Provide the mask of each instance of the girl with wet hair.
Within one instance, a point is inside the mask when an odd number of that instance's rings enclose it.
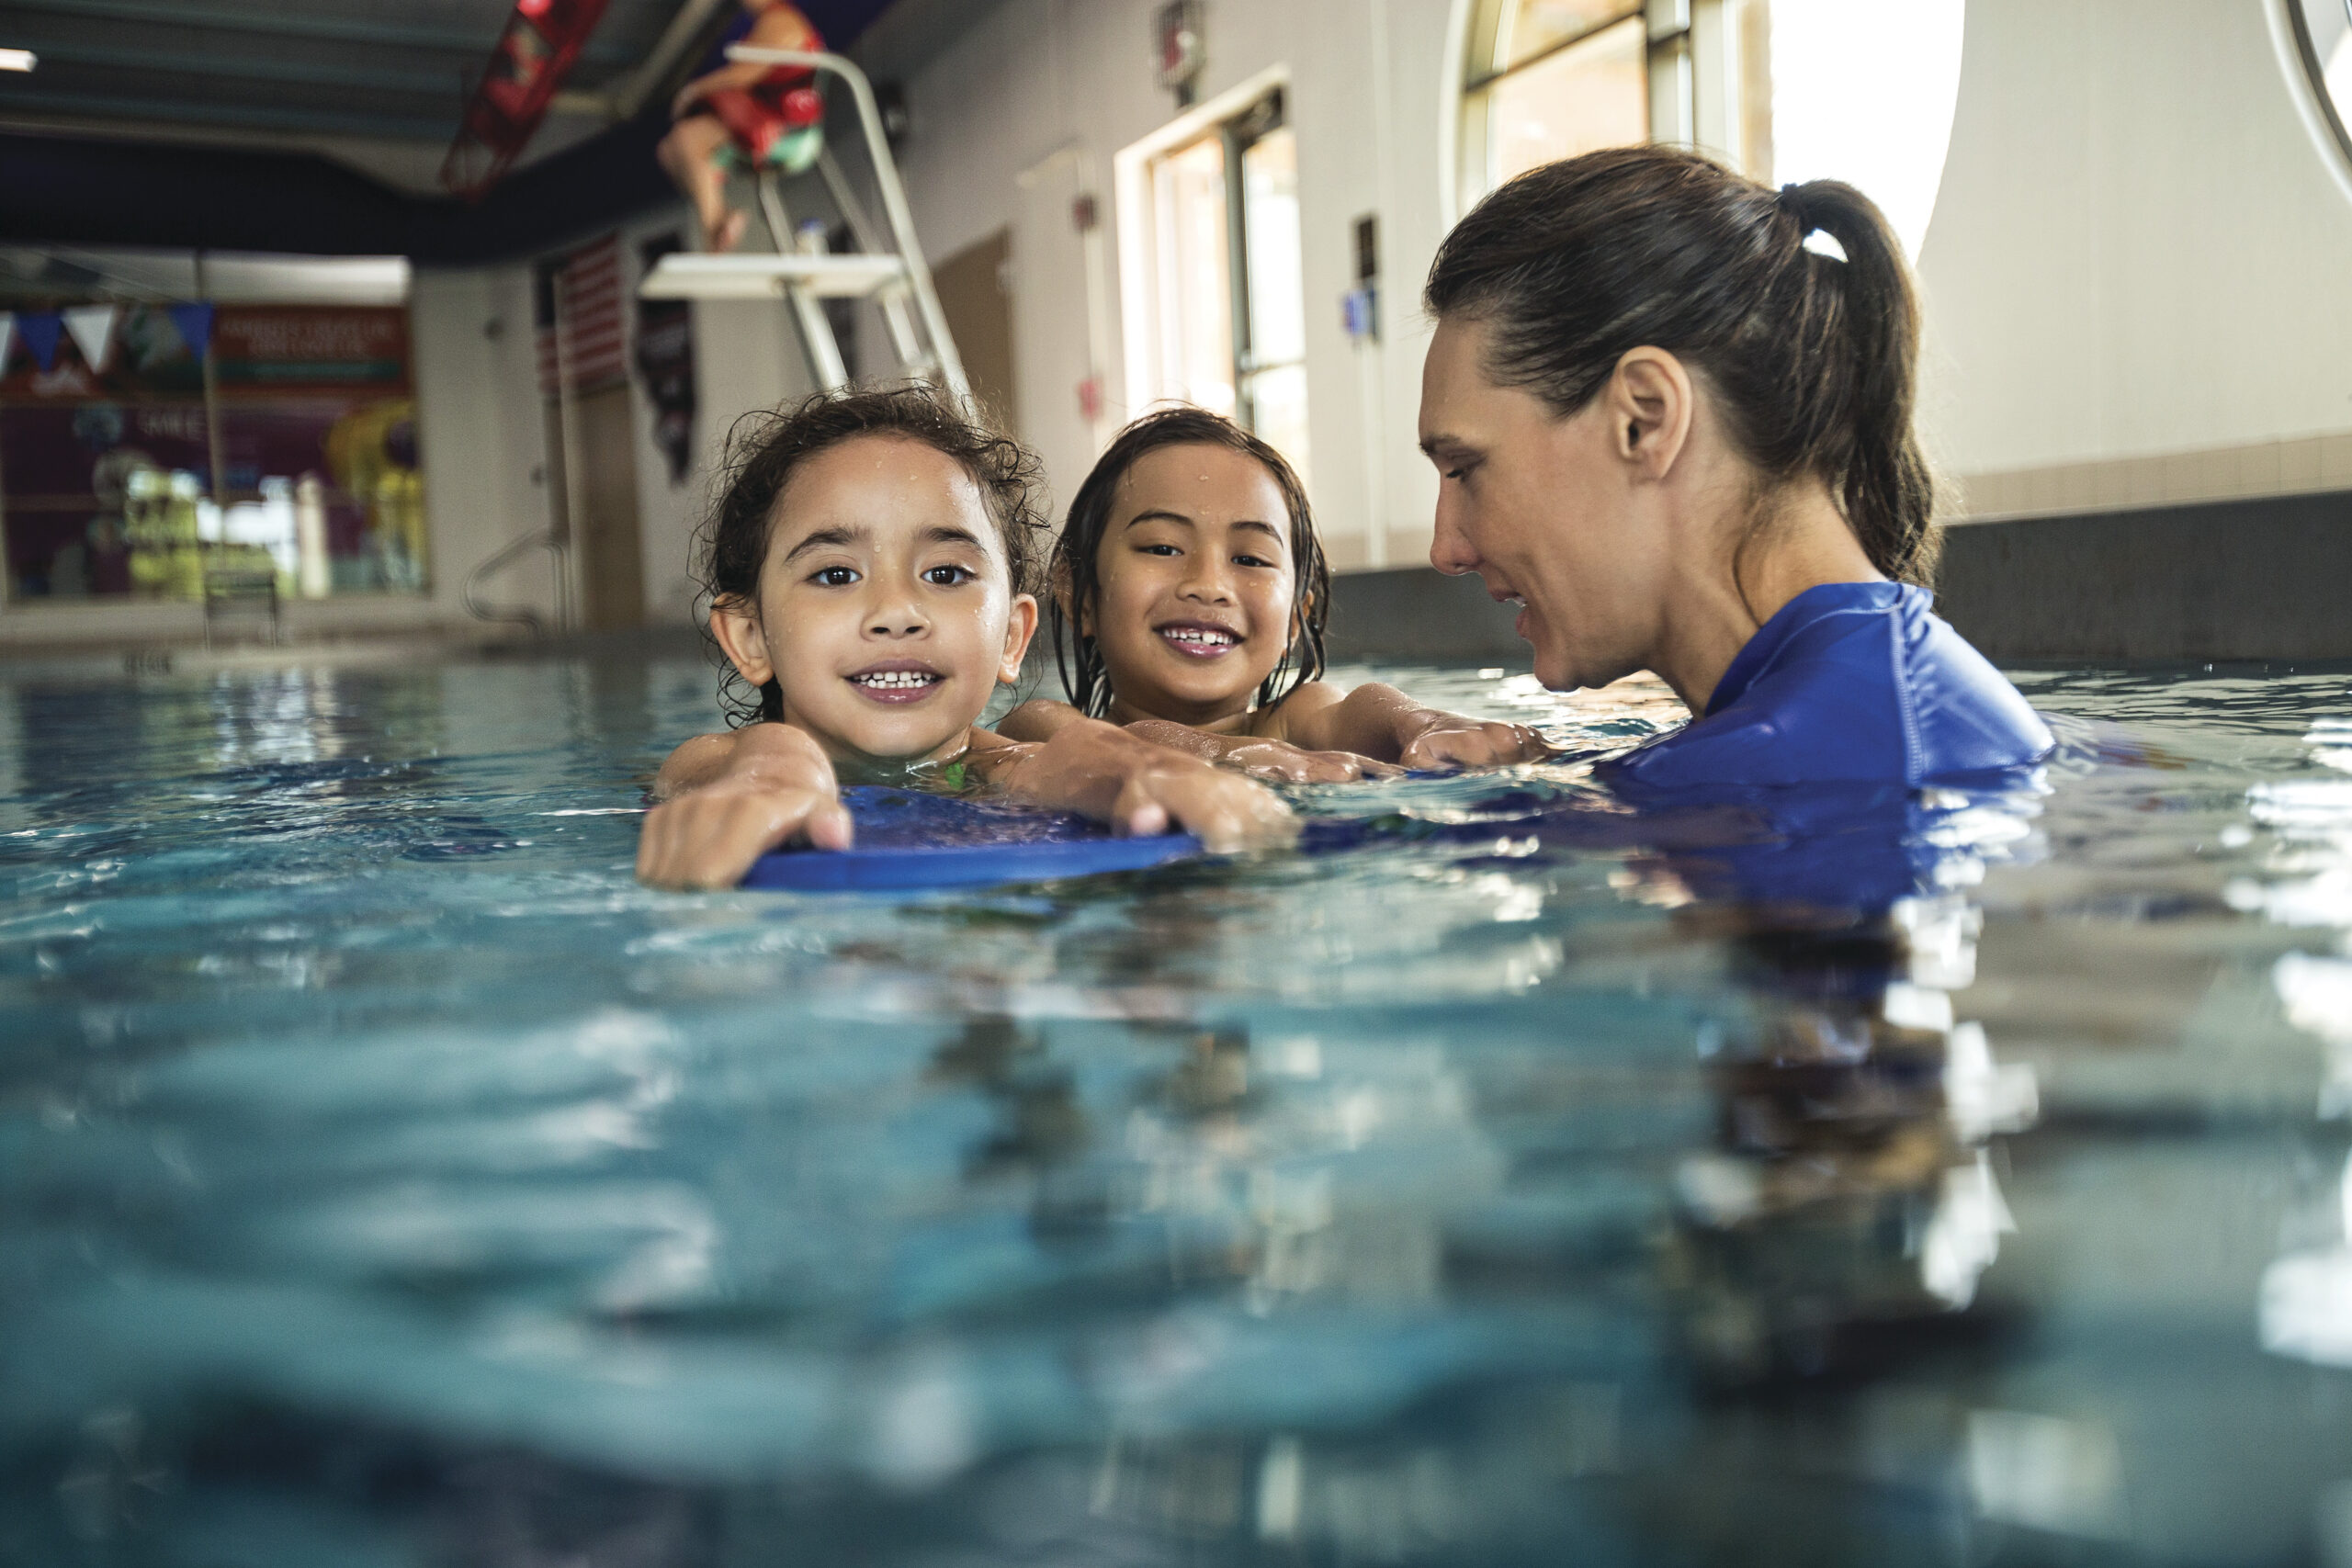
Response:
[[[1369,682],[1347,691],[1322,681],[1329,576],[1303,485],[1279,451],[1230,420],[1198,407],[1176,406],[1141,416],[1118,434],[1078,489],[1050,566],[1053,646],[1069,703],[1033,702],[1006,718],[1005,735],[1043,740],[1082,716],[1107,719],[1143,738],[1266,779],[1334,783],[1415,767],[1458,767],[1535,760],[1549,754],[1532,728],[1468,718],[1425,706],[1391,686]]]
[[[1612,765],[1618,780],[1663,787],[1860,779],[1906,783],[2034,762],[2051,748],[2050,733],[2006,680],[1931,609],[1938,539],[1932,480],[1914,432],[1920,310],[1905,259],[1882,214],[1853,186],[1822,180],[1772,191],[1690,152],[1649,146],[1600,152],[1532,170],[1490,194],[1442,242],[1424,293],[1436,330],[1425,362],[1420,444],[1442,475],[1432,564],[1451,573],[1477,572],[1494,597],[1521,604],[1518,626],[1548,688],[1596,687],[1644,669],[1665,679],[1697,720]]]
[[[849,848],[854,827],[839,795],[839,778],[981,793],[1085,815],[1133,834],[1187,829],[1218,852],[1286,841],[1295,829],[1289,810],[1264,787],[1091,719],[1062,727],[1043,744],[1019,743],[979,725],[992,694],[1017,679],[1038,615],[1031,579],[1036,459],[930,386],[819,393],[792,409],[741,424],[704,546],[711,633],[725,659],[732,729],[687,739],[662,765],[640,836],[638,874],[657,886],[731,887],[763,852],[797,839],[820,850]]]

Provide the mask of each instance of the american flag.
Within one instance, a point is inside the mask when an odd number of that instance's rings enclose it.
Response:
[[[544,395],[556,395],[559,362],[558,331],[564,333],[561,359],[568,363],[571,389],[575,394],[618,383],[627,378],[627,331],[622,289],[622,257],[617,235],[609,235],[564,255],[541,262],[542,307],[537,343],[539,380]]]

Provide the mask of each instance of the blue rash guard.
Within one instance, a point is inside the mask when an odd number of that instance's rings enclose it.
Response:
[[[1917,586],[1883,581],[1824,584],[1799,593],[1760,627],[1725,670],[1701,720],[1607,763],[1600,772],[1611,783],[1652,790],[1847,782],[1918,786],[1935,780],[2030,765],[2049,754],[2054,741],[2046,726],[2000,672],[1933,611],[1931,594]]]

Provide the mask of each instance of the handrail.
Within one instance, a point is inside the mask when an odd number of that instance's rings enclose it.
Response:
[[[546,627],[541,616],[534,610],[520,606],[503,608],[483,604],[478,593],[482,581],[532,548],[544,548],[556,558],[556,571],[560,580],[564,570],[567,547],[558,540],[551,527],[518,536],[479,563],[469,574],[461,590],[461,602],[471,617],[485,622],[517,624],[528,627],[534,637],[545,636]]]
[[[970,388],[935,292],[930,270],[915,239],[913,219],[891,154],[871,84],[858,66],[844,57],[828,52],[770,49],[740,44],[728,47],[727,58],[741,62],[797,67],[832,73],[846,82],[852,91],[888,219],[935,355],[953,392],[968,402]]]

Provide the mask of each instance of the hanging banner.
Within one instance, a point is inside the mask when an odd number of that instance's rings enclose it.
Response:
[[[101,374],[106,370],[112,349],[118,308],[110,303],[67,309],[62,312],[63,324],[89,369]]]
[[[215,307],[209,301],[173,304],[167,308],[168,315],[189,352],[200,362],[208,352],[212,333]]]
[[[193,304],[118,306],[104,370],[86,371],[75,355],[58,350],[68,323],[56,312],[47,315],[47,353],[44,356],[40,319],[23,312],[16,318],[19,334],[33,353],[0,365],[0,403],[201,398],[205,355],[215,360],[220,394],[231,400],[363,389],[404,396],[411,384],[407,311],[396,306],[256,306]],[[74,341],[85,355],[91,346],[77,333]]]
[[[17,318],[19,330],[40,369],[45,374],[53,369],[56,349],[63,326],[59,312],[25,312]]]
[[[693,462],[697,403],[696,371],[690,301],[680,299],[639,299],[636,301],[635,365],[653,410],[653,439],[666,459],[673,486],[685,483]],[[673,231],[639,243],[643,269],[650,272],[663,255],[684,249],[681,235]]]

